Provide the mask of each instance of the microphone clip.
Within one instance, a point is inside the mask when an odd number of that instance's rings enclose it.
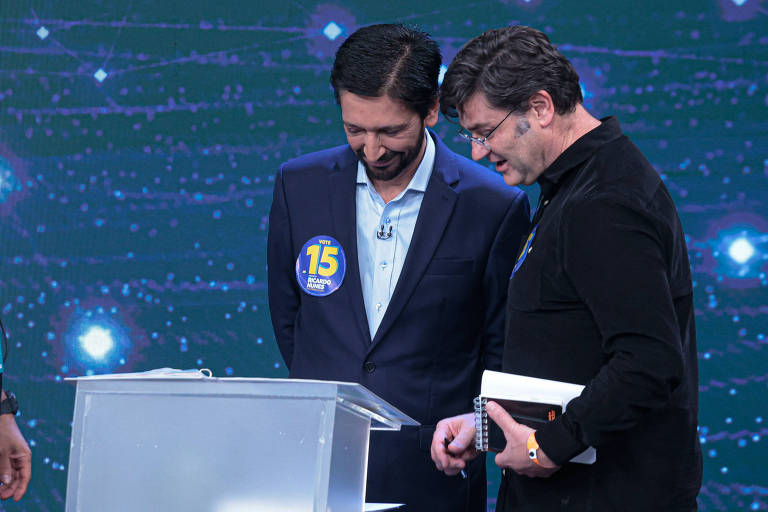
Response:
[[[392,235],[393,227],[390,223],[388,231],[385,231],[385,227],[383,223],[379,229],[376,233],[378,239],[383,240],[387,240],[391,238],[392,238],[393,234]]]

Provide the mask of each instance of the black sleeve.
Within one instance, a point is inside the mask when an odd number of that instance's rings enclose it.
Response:
[[[631,429],[648,410],[667,405],[674,390],[682,380],[684,368],[679,330],[668,275],[665,236],[662,225],[640,209],[614,201],[592,199],[576,204],[563,214],[564,221],[561,228],[564,268],[574,288],[591,313],[600,332],[603,352],[607,362],[579,396],[570,402],[564,415],[537,432],[537,439],[545,453],[557,463],[562,464],[591,445],[599,448],[603,433]]]

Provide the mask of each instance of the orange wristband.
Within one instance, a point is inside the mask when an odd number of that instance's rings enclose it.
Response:
[[[528,457],[537,465],[542,466],[538,459],[538,455],[539,445],[535,437],[535,431],[531,432],[527,440]]]

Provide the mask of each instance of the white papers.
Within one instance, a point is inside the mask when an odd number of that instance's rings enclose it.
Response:
[[[95,375],[84,377],[78,377],[77,380],[101,380],[140,379],[199,379],[212,377],[212,372],[208,369],[195,369],[183,370],[165,367],[142,372],[122,373]],[[73,380],[68,378],[67,380]]]
[[[585,386],[575,384],[536,378],[500,372],[485,370],[482,375],[481,396],[493,397],[501,399],[520,400],[532,402],[562,405],[564,410],[567,403],[573,398],[578,397]]]

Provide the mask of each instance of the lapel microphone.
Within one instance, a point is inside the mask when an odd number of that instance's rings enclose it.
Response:
[[[379,229],[376,233],[378,239],[383,240],[387,240],[391,238],[392,238],[393,234],[392,235],[393,227],[390,223],[388,231],[385,231],[385,226],[386,225],[382,224]]]

